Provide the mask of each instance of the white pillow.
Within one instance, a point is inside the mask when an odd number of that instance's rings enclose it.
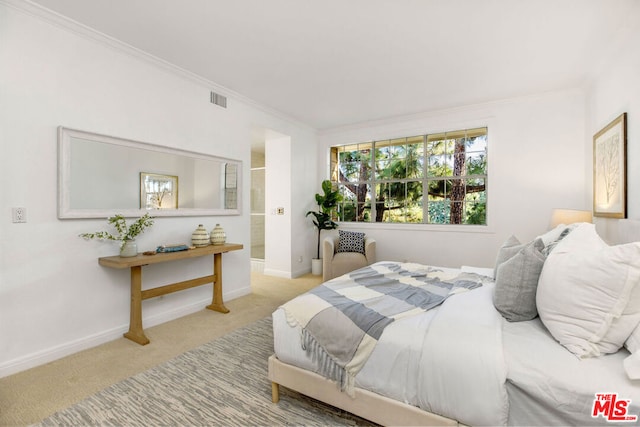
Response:
[[[640,321],[640,285],[636,286],[640,281],[640,242],[609,247],[597,234],[593,224],[584,223],[580,225],[561,241],[547,258],[541,274],[536,297],[536,304],[540,318],[549,331],[560,343],[577,356],[582,358],[617,352],[622,346]]]
[[[636,352],[624,359],[623,363],[625,371],[630,380],[636,380],[640,379],[640,352]]]
[[[640,322],[635,329],[629,337],[625,343],[625,347],[632,353],[639,352],[640,354]]]
[[[627,374],[630,379],[640,379],[640,322],[625,343],[625,346],[632,354],[624,360],[624,367]]]

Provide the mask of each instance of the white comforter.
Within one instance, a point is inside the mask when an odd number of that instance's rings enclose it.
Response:
[[[492,296],[493,284],[487,284],[481,288],[450,297],[439,307],[423,314],[399,320],[386,328],[371,356],[356,378],[357,386],[456,420],[467,425],[505,425],[508,417],[508,402],[505,384],[507,371],[502,350],[502,322],[499,313],[493,309]],[[274,314],[274,345],[276,354],[281,361],[315,371],[315,366],[300,347],[300,330],[287,325],[283,311],[279,309]]]

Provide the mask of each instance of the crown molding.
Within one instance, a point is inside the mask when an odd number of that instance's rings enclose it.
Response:
[[[318,132],[319,137],[328,137],[365,129],[380,128],[399,124],[450,116],[458,114],[470,114],[475,115],[475,120],[486,119],[494,119],[496,114],[492,111],[497,107],[538,100],[558,96],[583,96],[586,91],[584,81],[581,86],[572,87],[564,89],[554,90],[531,94],[506,98],[485,101],[471,104],[431,110],[421,112],[390,117],[340,126],[332,128],[321,129]]]
[[[283,112],[264,105],[252,99],[165,60],[110,36],[29,0],[0,0],[0,3],[38,19],[87,39],[127,54],[158,68],[195,83],[229,98],[247,105],[273,116],[316,133],[317,129],[310,125],[300,121]]]

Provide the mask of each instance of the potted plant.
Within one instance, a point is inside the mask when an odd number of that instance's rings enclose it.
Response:
[[[320,253],[321,231],[334,229],[338,227],[337,223],[333,221],[332,216],[334,210],[342,199],[342,196],[339,191],[333,189],[331,181],[325,179],[322,183],[322,189],[324,194],[315,193],[315,197],[319,210],[307,212],[306,216],[313,215],[313,224],[318,228],[317,251],[317,257],[312,260],[312,274],[318,275],[322,273],[322,262],[320,258]]]
[[[79,236],[87,239],[91,239],[96,238],[102,240],[110,240],[122,242],[120,246],[120,256],[125,257],[137,256],[137,246],[135,240],[136,237],[145,231],[145,229],[151,227],[154,222],[154,218],[147,213],[134,221],[131,225],[127,225],[126,221],[123,215],[119,214],[108,218],[108,223],[112,225],[116,230],[118,234],[113,234],[106,231],[100,231],[92,233],[83,233]]]

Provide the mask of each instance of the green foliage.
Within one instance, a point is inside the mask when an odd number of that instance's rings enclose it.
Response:
[[[486,203],[479,203],[477,204],[473,204],[469,207],[467,215],[466,224],[486,224]]]
[[[473,200],[471,202],[467,202],[467,210],[465,224],[486,224],[486,195],[483,191],[482,193],[474,194]]]
[[[477,155],[470,156],[467,160],[466,166],[468,175],[482,175],[486,174],[487,163],[485,154],[475,154]]]
[[[474,195],[474,197],[471,201],[467,201],[463,220],[462,224],[477,225],[482,225],[486,224],[486,197],[483,192],[479,195]],[[451,224],[450,214],[451,208],[451,203],[450,199],[442,199],[436,201],[434,200],[429,202],[428,207],[429,223],[438,224]]]
[[[335,180],[346,200],[338,206],[340,221],[366,221],[400,223],[471,224],[486,224],[486,215],[487,135],[474,133],[460,137],[461,132],[444,133],[426,141],[423,137],[403,138],[350,145],[338,152],[339,177]],[[375,203],[375,218],[372,218],[372,203]],[[422,212],[425,203],[429,212]]]
[[[78,236],[88,239],[94,239],[120,241],[122,242],[121,247],[122,248],[126,242],[134,239],[148,228],[152,226],[154,222],[154,217],[151,217],[147,212],[145,215],[139,218],[130,225],[128,226],[124,217],[125,216],[119,214],[108,218],[108,223],[112,225],[118,233],[116,235],[106,231],[100,231],[92,233],[83,233]]]
[[[342,201],[342,196],[338,190],[333,190],[332,184],[330,180],[324,180],[322,183],[322,189],[325,195],[317,194],[315,196],[316,201],[322,212],[330,215],[337,206],[340,201]]]
[[[447,200],[443,200],[439,201],[431,201],[428,203],[428,207],[429,223],[438,224],[448,224],[450,220],[450,202]]]
[[[319,208],[319,211],[310,211],[306,213],[306,216],[313,215],[313,224],[317,227],[318,231],[317,258],[320,258],[320,236],[321,230],[329,230],[337,228],[338,224],[334,222],[332,216],[336,207],[342,200],[342,196],[338,190],[334,190],[330,180],[324,180],[321,185],[324,194],[315,193],[315,199]]]

